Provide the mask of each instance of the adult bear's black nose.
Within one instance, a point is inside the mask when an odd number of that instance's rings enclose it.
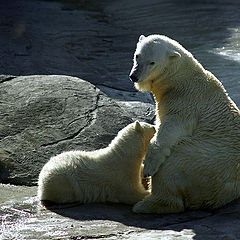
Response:
[[[138,82],[138,77],[134,74],[130,74],[129,77],[132,82]]]

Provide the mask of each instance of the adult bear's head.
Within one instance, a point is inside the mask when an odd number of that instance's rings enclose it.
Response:
[[[161,35],[151,35],[147,37],[141,35],[137,44],[136,50],[134,54],[133,65],[129,77],[134,83],[136,88],[141,91],[151,91],[152,85],[155,81],[162,81],[167,79],[178,70],[180,61],[182,61],[182,55],[185,55],[185,51],[187,52],[180,44],[173,40],[165,36]]]

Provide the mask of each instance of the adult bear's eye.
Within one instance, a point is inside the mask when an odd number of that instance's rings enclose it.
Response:
[[[156,63],[154,62],[150,62],[150,65],[154,65]]]

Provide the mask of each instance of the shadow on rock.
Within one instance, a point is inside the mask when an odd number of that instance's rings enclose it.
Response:
[[[160,232],[165,231],[169,232],[168,230],[181,233],[184,236],[190,233],[182,233],[185,231],[190,231],[193,237],[183,239],[193,239],[198,240],[207,239],[221,239],[217,237],[227,236],[239,236],[239,232],[238,230],[240,222],[239,212],[240,208],[240,199],[222,208],[215,211],[200,210],[198,211],[189,211],[178,214],[169,214],[165,215],[157,214],[136,214],[131,211],[132,206],[121,204],[92,204],[76,205],[72,207],[64,206],[52,207],[50,210],[62,216],[70,218],[79,221],[86,221],[103,220],[120,223],[130,227],[133,227],[148,230],[151,237],[161,237]]]
[[[128,205],[123,204],[119,204],[109,203],[107,204],[95,203],[92,204],[84,204],[78,205],[71,207],[71,205],[61,205],[48,207],[46,208],[60,215],[77,220],[81,221],[102,220],[107,220],[119,222],[125,225],[148,229],[157,230],[171,228],[177,224],[202,219],[213,215],[210,211],[193,211],[177,214],[170,214],[166,215],[158,214],[136,214],[132,212],[132,207]]]

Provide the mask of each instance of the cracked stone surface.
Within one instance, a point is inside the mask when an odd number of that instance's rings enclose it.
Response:
[[[97,88],[91,84],[78,78],[63,76],[37,76],[17,77],[1,76],[0,81],[0,164],[0,181],[5,183],[32,185],[36,184],[37,177],[44,163],[52,156],[62,152],[75,149],[84,150],[92,150],[104,147],[114,138],[118,131],[128,124],[132,122],[130,115],[126,112],[113,100],[109,98]]]
[[[178,214],[161,215],[153,214],[136,214],[131,211],[131,206],[120,204],[102,204],[68,205],[52,208],[51,210],[43,208],[39,203],[36,197],[36,187],[31,187],[15,186],[4,184],[0,184],[0,190],[2,198],[0,198],[0,239],[6,240],[15,239],[71,239],[78,240],[82,239],[131,240],[159,239],[174,240],[236,240],[240,239],[240,233],[239,229],[240,221],[239,213],[240,209],[240,202],[237,201],[223,208],[213,212],[207,211],[194,211]]]

